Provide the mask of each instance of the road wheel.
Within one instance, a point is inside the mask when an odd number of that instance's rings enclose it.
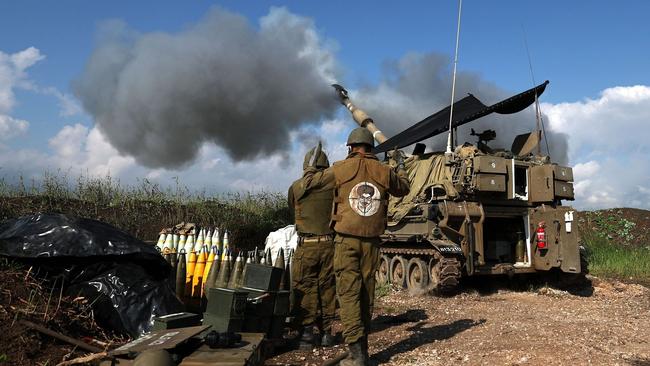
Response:
[[[380,260],[379,267],[376,274],[377,282],[379,285],[383,285],[389,282],[390,280],[390,270],[389,272],[390,259],[385,255],[381,255]]]
[[[401,256],[397,255],[392,258],[390,263],[390,267],[391,281],[393,285],[400,287],[406,287],[407,261]]]
[[[440,282],[439,273],[439,268],[436,267],[439,263],[439,259],[435,257],[432,257],[429,261],[428,266],[429,278],[429,282],[431,286],[433,289],[437,289],[438,286]]]
[[[409,290],[421,291],[426,290],[429,282],[429,273],[428,266],[422,259],[418,258],[413,258],[409,260],[407,267],[407,271],[408,275],[407,280],[407,285]]]

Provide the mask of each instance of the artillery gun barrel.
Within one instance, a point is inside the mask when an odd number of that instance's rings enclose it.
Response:
[[[348,93],[346,89],[341,86],[337,84],[333,84],[340,102],[349,110],[352,116],[356,123],[360,126],[368,129],[372,134],[375,140],[380,144],[386,141],[388,139],[375,124],[373,120],[362,110],[357,107],[350,101]]]

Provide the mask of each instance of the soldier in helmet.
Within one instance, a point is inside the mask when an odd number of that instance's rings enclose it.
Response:
[[[322,188],[306,189],[303,178],[295,181],[288,190],[288,206],[294,213],[296,228],[299,237],[297,247],[292,257],[292,271],[293,311],[296,317],[296,325],[301,328],[300,349],[311,349],[315,343],[314,326],[319,327],[320,345],[327,347],[333,346],[334,340],[331,331],[332,323],[335,316],[335,282],[333,268],[333,232],[329,226],[333,197],[333,188]],[[306,154],[303,166],[303,170],[321,171],[329,167],[329,161],[320,144]]]
[[[368,361],[368,348],[367,337],[370,325],[374,300],[375,280],[374,276],[379,264],[379,235],[383,233],[386,227],[387,203],[388,195],[401,196],[408,194],[409,188],[401,152],[395,151],[393,157],[397,163],[396,170],[380,162],[371,152],[375,142],[372,135],[366,128],[357,128],[350,133],[348,140],[349,154],[345,160],[337,162],[330,168],[321,171],[308,167],[303,178],[306,183],[306,189],[334,189],[334,200],[330,225],[335,232],[334,247],[334,269],[336,280],[336,290],[340,305],[340,317],[344,328],[343,335],[349,348],[349,356],[340,363],[345,366],[366,365]]]

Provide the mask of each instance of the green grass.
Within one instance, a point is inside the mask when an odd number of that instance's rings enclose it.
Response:
[[[391,291],[392,290],[392,286],[389,282],[382,284],[376,284],[375,293],[375,298],[378,299],[388,295]]]
[[[650,283],[650,246],[640,247],[631,247],[616,243],[606,237],[595,235],[591,233],[583,233],[583,238],[584,244],[587,249],[590,273],[596,276],[616,278],[626,280],[630,280],[645,283]]]
[[[139,179],[135,185],[126,185],[109,176],[101,178],[82,176],[71,178],[64,170],[53,173],[46,172],[40,180],[28,180],[21,177],[12,182],[0,177],[0,221],[38,212],[55,212],[104,221],[130,233],[143,240],[157,240],[159,230],[182,222],[192,222],[204,226],[217,226],[228,230],[232,245],[246,249],[264,245],[264,241],[269,232],[289,224],[290,217],[284,194],[270,192],[244,193],[234,193],[211,195],[203,191],[191,191],[177,179],[176,184],[170,187],[163,187],[146,179]]]

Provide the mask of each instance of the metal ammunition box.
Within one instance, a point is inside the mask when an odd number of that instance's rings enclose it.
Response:
[[[283,318],[289,314],[290,300],[290,292],[288,291],[282,290],[277,292],[276,297],[273,314],[275,316],[279,316]]]
[[[277,294],[276,292],[272,292],[259,290],[255,289],[243,288],[242,290],[248,291],[248,299],[246,309],[246,318],[249,315],[255,315],[261,317],[271,317],[274,313]]]
[[[480,191],[491,192],[506,192],[506,176],[499,174],[476,174],[475,183],[475,188]]]
[[[279,289],[283,271],[283,269],[267,265],[249,263],[247,266],[245,276],[243,280],[243,287],[265,291],[276,291]]]
[[[245,289],[240,289],[214,288],[209,288],[209,300],[206,307],[206,313],[210,313],[211,315],[224,316],[236,318],[243,318],[245,312],[248,293]]]
[[[262,316],[248,315],[244,321],[243,327],[243,331],[248,332],[258,332],[268,334],[270,330],[272,321],[272,317],[268,316]]]
[[[553,171],[554,169],[554,179],[557,180],[567,182],[572,182],[573,180],[573,175],[572,168],[568,167],[559,166],[555,165]]]
[[[507,173],[507,160],[503,158],[491,156],[478,156],[474,158],[474,171],[477,173],[505,174]]]
[[[244,319],[237,319],[214,315],[208,313],[204,313],[203,325],[211,325],[210,329],[219,332],[239,332],[243,330]]]
[[[554,183],[555,196],[560,198],[572,200],[574,199],[574,193],[573,184],[569,182],[565,182],[557,180]]]
[[[197,314],[185,312],[181,312],[157,317],[154,318],[154,322],[152,330],[153,331],[172,329],[196,326],[200,325],[200,316]]]

